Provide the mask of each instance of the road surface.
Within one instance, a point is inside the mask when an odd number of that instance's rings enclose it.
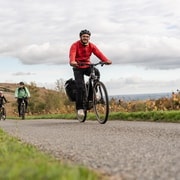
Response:
[[[23,141],[37,146],[39,149],[52,154],[58,159],[69,160],[77,164],[81,164],[94,169],[99,170],[119,179],[128,180],[180,180],[180,124],[172,123],[140,122],[116,121],[108,121],[105,125],[100,124],[96,121],[87,121],[84,123],[80,123],[76,120],[54,120],[8,120],[0,122],[0,128],[12,135],[19,138]]]

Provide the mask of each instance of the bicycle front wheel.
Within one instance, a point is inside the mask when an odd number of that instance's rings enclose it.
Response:
[[[96,83],[95,84],[93,88],[93,105],[94,109],[97,119],[100,124],[105,124],[107,122],[109,114],[109,102],[108,95],[105,85],[101,82],[100,81]]]
[[[25,118],[25,105],[23,103],[20,108],[20,114],[23,121]]]

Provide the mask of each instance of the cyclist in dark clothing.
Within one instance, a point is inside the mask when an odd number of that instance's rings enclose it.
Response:
[[[93,54],[102,61],[106,63],[106,64],[110,64],[113,62],[107,58],[93,43],[89,42],[91,34],[90,31],[86,30],[82,30],[79,35],[80,36],[80,40],[77,41],[72,44],[70,48],[69,55],[69,62],[72,67],[73,65],[74,76],[75,78],[77,91],[76,96],[76,107],[78,114],[78,115],[82,116],[84,115],[83,106],[83,101],[84,81],[84,75],[85,75],[89,76],[91,71],[90,72],[90,67],[87,65],[78,65],[81,64],[89,64],[91,63],[90,58],[92,54]],[[95,73],[99,76],[100,76],[100,74],[97,68]]]
[[[0,91],[0,107],[4,106],[3,105],[3,104],[8,102],[4,95],[3,96],[3,92],[1,91]]]
[[[6,118],[5,115],[6,117],[5,110],[5,109],[3,105],[8,102],[4,95],[3,96],[3,92],[1,90],[0,92],[0,108],[3,108],[3,114],[4,118],[3,116],[4,120]]]

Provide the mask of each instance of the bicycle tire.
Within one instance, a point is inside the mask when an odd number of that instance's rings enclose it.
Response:
[[[97,81],[99,82],[96,82],[93,88],[93,103],[94,111],[96,115],[96,117],[99,123],[101,124],[105,124],[107,122],[109,114],[109,103],[108,94],[105,86],[101,81]]]
[[[2,118],[5,122],[6,118],[6,109],[4,108],[2,112],[3,112],[2,117]]]
[[[25,104],[22,104],[20,108],[21,108],[20,111],[21,117],[23,121],[25,118]]]
[[[0,120],[2,120],[2,116],[3,116],[2,110],[0,110]]]
[[[82,123],[85,122],[87,115],[87,110],[84,110],[84,116],[79,116],[77,112],[77,117],[78,121]]]

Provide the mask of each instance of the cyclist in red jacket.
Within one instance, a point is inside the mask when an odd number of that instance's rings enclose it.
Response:
[[[85,75],[89,76],[91,71],[90,72],[90,67],[86,65],[83,65],[79,66],[79,64],[89,64],[91,63],[90,58],[92,54],[93,54],[102,61],[105,62],[107,63],[105,64],[110,64],[112,63],[95,45],[89,41],[90,39],[91,34],[90,31],[86,30],[82,30],[79,35],[80,36],[80,40],[77,41],[71,45],[69,55],[69,62],[72,67],[73,65],[74,79],[75,77],[77,91],[76,96],[76,108],[78,112],[78,115],[84,116],[83,105],[83,100],[84,82],[84,75]],[[99,69],[96,69],[96,73],[100,78],[100,74],[98,70]]]

